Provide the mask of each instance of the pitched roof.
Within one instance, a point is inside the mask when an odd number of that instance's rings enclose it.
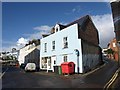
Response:
[[[49,36],[51,34],[42,34],[42,36],[43,38]]]
[[[82,17],[66,25],[62,25],[58,23],[56,23],[60,26],[60,30],[61,30],[72,25],[77,23],[81,28],[83,31],[86,25],[85,23],[87,20],[91,20],[92,21],[90,16],[88,15],[86,15]],[[51,30],[51,32],[55,32],[54,31],[54,29],[55,25]],[[52,34],[53,33],[51,33],[51,34]]]
[[[67,27],[72,25],[76,23],[80,25],[81,27],[85,21],[89,18],[91,17],[89,15],[85,15],[87,16],[84,16],[70,23],[66,25]]]
[[[57,23],[60,27],[60,31],[61,30],[72,25],[77,23],[78,24],[82,27],[88,18],[91,19],[89,15],[86,15],[82,17],[66,25],[64,25]],[[53,28],[54,28],[54,27],[53,26]],[[51,28],[51,30],[52,30],[52,29]]]
[[[61,31],[63,29],[66,28],[66,26],[58,23],[58,24],[60,28]]]

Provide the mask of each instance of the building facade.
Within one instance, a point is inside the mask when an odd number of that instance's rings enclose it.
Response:
[[[24,47],[19,50],[18,61],[19,61],[19,65],[24,64],[31,63],[35,63],[37,67],[38,69],[39,67],[39,61],[40,55],[39,57],[40,53],[40,47],[39,49],[40,45],[36,46],[33,44],[29,44],[31,45],[28,45]]]
[[[113,14],[114,27],[115,31],[114,29],[117,41],[117,45],[119,46],[118,50],[119,48],[118,59],[118,66],[120,66],[120,1],[118,0],[114,0],[116,1],[111,2],[112,16]]]
[[[115,38],[111,40],[108,46],[108,49],[112,49],[113,50],[113,54],[109,55],[108,53],[108,58],[112,59],[116,59],[114,60],[118,61],[119,52],[117,51],[119,51],[119,47],[118,47],[116,38]]]
[[[79,67],[79,73],[84,73],[87,69],[91,69],[93,68],[100,63],[100,50],[99,43],[98,32],[91,20],[90,16],[87,15],[73,22],[68,24],[69,25],[63,25],[57,24],[52,28],[51,33],[50,35],[46,36],[41,39],[40,57],[40,69],[49,71],[50,70],[54,72],[54,66],[59,66],[64,62],[71,62],[71,61],[75,63],[75,72],[77,72],[77,67]],[[76,55],[76,50],[80,51],[79,52],[79,56]]]

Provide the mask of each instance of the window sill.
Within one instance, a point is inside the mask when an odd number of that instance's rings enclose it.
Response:
[[[50,51],[55,51],[55,49],[54,49]]]
[[[63,47],[65,48],[61,48],[63,49],[67,49],[69,47]]]

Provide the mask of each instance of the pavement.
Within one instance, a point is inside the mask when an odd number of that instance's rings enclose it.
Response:
[[[36,72],[34,73],[43,75],[52,76],[57,76],[61,78],[68,79],[75,79],[80,78],[84,76],[86,76],[97,71],[98,70],[102,68],[107,64],[105,63],[100,66],[90,71],[83,74],[75,74],[77,73],[73,74],[69,75],[70,74],[66,75],[68,74],[65,75],[59,74],[52,72],[42,71]]]

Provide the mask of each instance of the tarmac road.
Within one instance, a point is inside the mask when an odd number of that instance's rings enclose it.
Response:
[[[2,77],[2,86],[3,90],[5,88],[103,88],[104,86],[110,79],[115,72],[117,68],[117,63],[113,61],[109,60],[107,60],[105,65],[101,68],[96,71],[92,72],[93,73],[81,74],[76,74],[68,76],[58,75],[54,73],[41,72],[27,72],[27,73],[23,70],[18,67],[13,66],[9,66],[5,67],[3,65],[4,70],[6,68],[8,68],[4,75]]]

